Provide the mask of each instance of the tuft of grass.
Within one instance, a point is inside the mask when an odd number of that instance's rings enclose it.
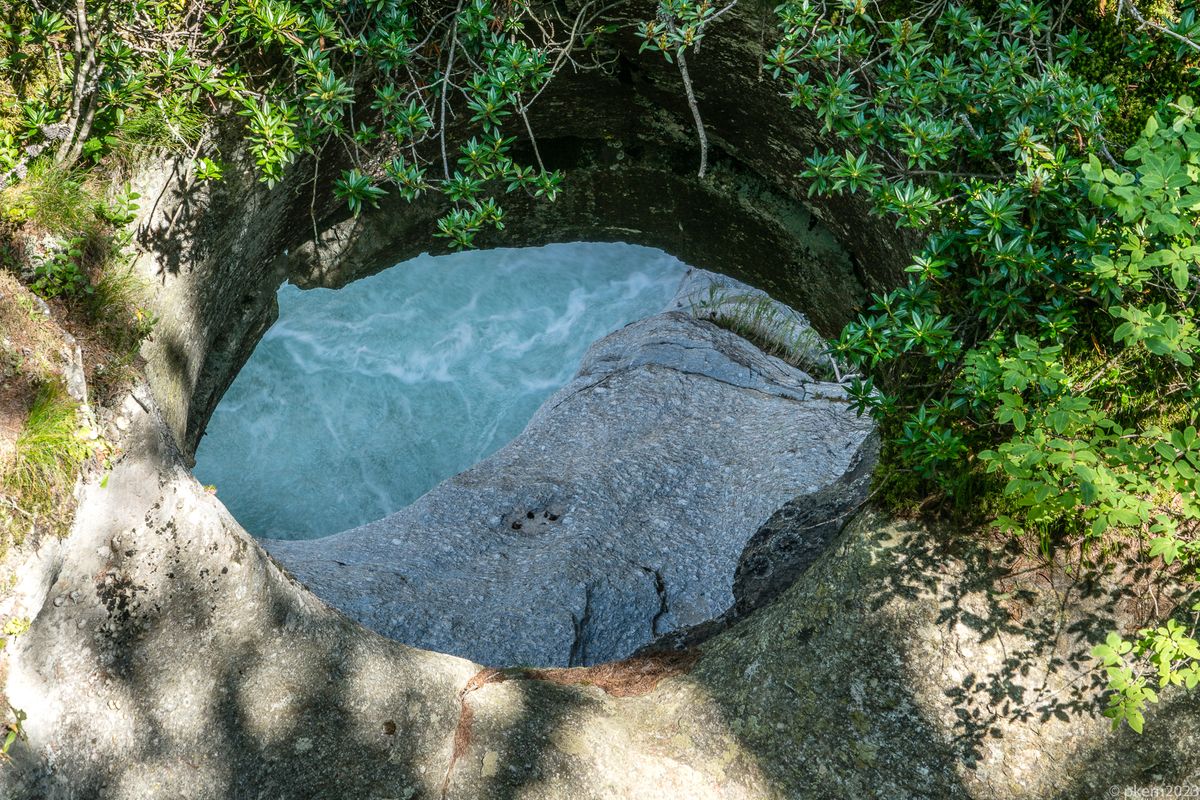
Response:
[[[92,328],[99,334],[103,355],[90,377],[94,400],[102,403],[115,396],[137,378],[141,344],[151,337],[157,319],[146,307],[150,284],[134,270],[131,260],[117,255],[110,259],[94,277],[92,291],[85,299],[85,308]]]
[[[81,171],[59,167],[47,158],[41,158],[31,165],[25,179],[6,188],[0,194],[0,218],[19,223],[31,221],[51,234],[72,235],[96,227],[96,198],[84,185]]]
[[[139,109],[129,115],[106,139],[111,148],[109,158],[117,164],[129,167],[147,154],[164,152],[181,153],[189,151],[202,136],[205,123],[204,115],[180,104],[170,108],[154,105]]]
[[[53,325],[43,311],[32,292],[21,284],[15,275],[0,268],[0,357],[0,389],[12,389],[17,377],[22,376],[40,384],[50,379],[57,372],[58,351],[61,347],[61,339],[55,334]],[[4,365],[10,366],[18,374],[6,374]]]
[[[766,331],[763,327],[756,323],[759,318],[757,305],[752,305],[746,313],[723,311],[708,318],[713,323],[737,334],[755,345],[766,354],[774,356],[798,368],[805,369],[812,366],[805,360],[792,339],[786,333]]]
[[[15,453],[0,477],[0,483],[16,507],[24,516],[47,522],[52,530],[63,534],[71,516],[73,486],[82,467],[94,453],[94,445],[86,438],[78,403],[69,396],[60,380],[43,383],[36,395],[23,428],[17,438]]]
[[[100,326],[110,342],[115,346],[132,342],[135,347],[149,335],[153,320],[144,309],[147,298],[148,282],[135,272],[129,260],[116,255],[111,257],[98,272],[93,279],[91,294],[86,298],[86,308],[93,322]]]

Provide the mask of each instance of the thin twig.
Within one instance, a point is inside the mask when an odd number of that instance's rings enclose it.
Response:
[[[1176,32],[1158,22],[1147,19],[1140,11],[1132,0],[1120,0],[1120,7],[1128,10],[1130,14],[1142,29],[1150,28],[1173,38],[1195,49],[1200,52],[1200,43]]]
[[[698,178],[704,178],[707,170],[708,142],[705,130],[693,89],[683,49],[678,52],[678,65],[684,84],[688,103],[692,112],[700,144],[700,165],[698,173]]]
[[[525,124],[529,139],[531,145],[540,171],[544,173],[546,170],[540,154],[535,135],[524,106],[518,102],[519,113]]]
[[[2,501],[12,509],[21,514],[31,521],[36,521],[36,516],[33,514],[20,507],[15,501],[8,497],[0,495],[0,501]]]
[[[458,18],[463,4],[460,0],[455,12],[450,37],[450,48],[447,61],[447,65],[442,82],[440,101],[440,115],[439,134],[441,154],[445,178],[449,182],[450,174],[446,146],[446,122],[447,100],[450,78],[452,72],[458,38],[457,33]]]

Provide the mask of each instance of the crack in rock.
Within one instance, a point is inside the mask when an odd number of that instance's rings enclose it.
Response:
[[[588,641],[588,629],[590,622],[593,589],[590,584],[584,586],[584,608],[581,616],[572,615],[574,630],[574,638],[572,642],[568,659],[568,666],[579,666],[587,663]]]
[[[669,612],[669,600],[663,575],[659,569],[643,566],[642,569],[653,578],[657,595],[659,599],[659,607],[651,622],[651,635],[657,637],[660,633],[660,622]]]

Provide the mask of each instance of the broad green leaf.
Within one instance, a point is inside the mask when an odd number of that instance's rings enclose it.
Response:
[[[1187,288],[1189,281],[1189,271],[1187,262],[1181,261],[1176,261],[1171,268],[1171,277],[1175,286],[1179,291],[1183,291]]]

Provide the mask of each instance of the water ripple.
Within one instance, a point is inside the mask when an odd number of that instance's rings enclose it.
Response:
[[[376,519],[405,506],[433,486],[482,459],[515,437],[547,396],[570,379],[590,343],[622,325],[663,308],[687,267],[661,251],[628,245],[577,243],[418,258],[338,290],[300,290],[287,284],[279,290],[280,318],[264,337],[216,409],[196,455],[195,473],[202,482],[216,484],[219,496],[251,534],[275,538],[316,538]]]

